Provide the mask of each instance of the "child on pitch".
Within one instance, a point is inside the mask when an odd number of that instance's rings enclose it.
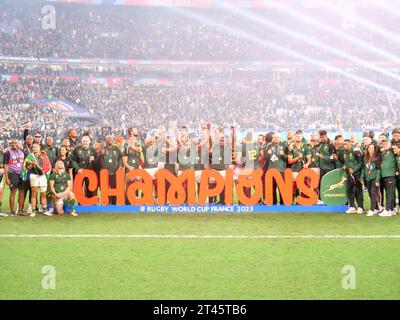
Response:
[[[60,217],[64,213],[63,209],[64,205],[68,203],[70,207],[70,216],[76,217],[77,215],[74,210],[75,203],[75,199],[74,195],[72,191],[72,182],[71,175],[65,171],[65,167],[63,161],[58,160],[55,165],[55,171],[51,174],[49,182],[51,191],[54,196],[57,213]]]

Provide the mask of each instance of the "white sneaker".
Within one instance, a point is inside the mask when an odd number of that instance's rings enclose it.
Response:
[[[392,216],[391,212],[386,210],[387,209],[383,210],[380,214],[377,214],[381,217],[388,217]]]
[[[36,213],[35,212],[31,212],[29,216],[31,217],[35,217],[36,215]]]
[[[52,206],[48,211],[49,213],[53,215],[54,213],[54,209]]]
[[[27,214],[31,215],[33,213],[32,208],[30,205],[27,210]]]
[[[379,205],[379,207],[378,205],[379,211],[383,211],[385,208],[383,206]]]
[[[43,209],[42,205],[39,205],[38,209],[38,213],[43,213]]]
[[[364,213],[364,209],[360,207],[357,209],[357,214],[361,215],[362,214]]]
[[[317,205],[324,205],[323,201],[322,200],[318,200],[317,203]]]
[[[53,216],[53,214],[48,211],[46,211],[42,213],[44,214],[42,215],[49,216]]]
[[[369,210],[366,216],[370,217],[376,215],[377,214],[376,210]]]
[[[77,217],[79,215],[74,211],[73,211],[69,214],[73,217]]]
[[[0,217],[6,217],[9,215],[1,212],[0,212]]]
[[[391,216],[396,216],[397,213],[396,210],[391,210],[393,211],[390,211]]]
[[[349,214],[355,213],[358,211],[353,207],[349,207],[349,209],[345,212]]]

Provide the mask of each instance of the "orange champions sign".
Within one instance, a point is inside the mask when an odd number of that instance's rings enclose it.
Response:
[[[100,180],[94,171],[85,169],[74,178],[74,191],[77,201],[82,205],[96,205],[100,200],[100,205],[109,205],[109,196],[116,196],[117,205],[124,205],[127,197],[131,205],[154,205],[154,186],[152,178],[144,169],[135,169],[126,174],[122,168],[116,172],[116,188],[109,187],[109,176],[107,168],[100,171]],[[261,168],[253,171],[251,175],[239,175],[236,184],[236,195],[241,204],[248,205],[255,205],[262,197],[264,189],[264,203],[272,206],[273,200],[272,186],[275,180],[285,205],[293,205],[293,181],[291,169],[286,169],[283,177],[277,169],[269,169],[264,174]],[[178,176],[174,176],[171,172],[165,169],[161,169],[156,173],[158,205],[164,205],[167,201],[172,205],[183,205],[186,199],[189,205],[196,205],[196,184],[195,173],[193,169],[187,169]],[[234,175],[233,169],[227,169],[224,177],[215,170],[203,169],[199,185],[197,205],[205,205],[208,197],[218,196],[225,189],[225,204],[233,205]],[[296,203],[303,205],[314,205],[318,199],[317,189],[319,184],[319,175],[309,168],[300,170],[297,176],[295,182],[301,193],[296,199]],[[101,197],[96,195],[89,198],[84,195],[83,188],[85,178],[88,180],[87,189],[94,192],[100,187]],[[251,197],[245,195],[244,188],[253,188],[254,192]],[[166,195],[166,182],[170,182],[170,186]],[[136,180],[127,186],[126,180]],[[209,179],[213,179],[213,187],[210,188]],[[136,196],[140,189],[141,197]],[[265,189],[263,188],[263,173]],[[187,187],[183,188],[184,182]]]

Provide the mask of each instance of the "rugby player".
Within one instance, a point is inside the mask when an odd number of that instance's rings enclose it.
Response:
[[[70,207],[70,216],[76,217],[77,215],[74,210],[75,204],[75,199],[74,195],[72,191],[72,182],[71,175],[65,170],[64,161],[58,160],[55,164],[55,170],[51,175],[49,181],[50,189],[55,199],[56,211],[59,217],[64,213],[63,208],[65,203],[68,203]]]
[[[344,149],[345,151],[343,157],[344,163],[341,170],[346,171],[347,175],[348,175],[346,185],[349,203],[349,208],[345,213],[351,213],[364,214],[363,191],[361,177],[362,175],[363,161],[361,149],[354,146],[353,142],[349,139],[345,139],[344,144]],[[358,208],[356,210],[355,202],[356,200]]]
[[[71,153],[79,146],[79,142],[77,137],[78,137],[77,133],[75,129],[72,128],[68,130],[68,136],[69,148],[70,148],[69,152]]]
[[[297,186],[296,181],[298,173],[301,169],[310,167],[311,161],[311,154],[306,144],[302,143],[302,132],[296,132],[293,139],[293,143],[288,146],[288,163],[292,171],[293,189],[293,194],[297,194],[298,191],[301,192],[301,190],[297,190]]]
[[[268,145],[265,152],[266,154],[266,169],[275,169],[279,171],[282,177],[284,177],[284,172],[287,167],[288,163],[287,164],[288,156],[288,148],[285,144],[281,143],[280,135],[274,132],[272,140],[272,143]],[[277,195],[277,185],[275,180],[273,180],[272,193],[273,191],[273,205],[283,204],[283,199],[279,194],[279,202]]]
[[[28,213],[31,217],[35,217],[35,213],[32,208],[36,208],[37,200],[37,195],[39,194],[41,207],[40,205],[39,209],[39,213],[43,212],[43,215],[50,216],[53,214],[47,211],[47,203],[46,194],[48,185],[46,176],[45,167],[46,163],[41,150],[40,144],[34,141],[33,148],[33,152],[28,155],[25,160],[24,164],[23,173],[23,178],[25,182],[29,170],[30,174],[31,197],[30,201],[31,206],[28,209]]]
[[[112,188],[116,188],[116,171],[120,168],[122,168],[122,154],[120,149],[114,143],[114,139],[112,135],[107,135],[106,139],[106,143],[105,148],[101,150],[99,161],[100,161],[101,169],[108,169],[109,175],[109,186]],[[116,196],[110,196],[109,201],[111,205],[116,205]]]
[[[318,153],[315,155],[319,157],[320,173],[320,188],[321,186],[321,181],[324,175],[330,171],[335,169],[336,160],[334,156],[335,152],[335,147],[330,141],[327,136],[327,130],[319,130],[319,142]],[[321,195],[321,189],[319,194]]]
[[[223,130],[222,132],[216,131],[216,143],[213,144],[210,150],[211,160],[210,168],[219,172],[219,173],[224,179],[226,174],[226,170],[228,169],[232,162],[232,147],[228,144],[226,144],[225,140],[225,136]],[[225,198],[225,190],[224,188],[220,194],[218,204],[224,204]],[[209,203],[213,204],[217,204],[217,197],[210,197]],[[209,182],[210,186],[210,189],[215,187],[215,180],[211,178]]]
[[[261,154],[261,145],[258,143],[253,141],[253,136],[252,132],[248,132],[245,137],[245,138],[242,142],[240,150],[237,157],[238,161],[241,165],[239,169],[238,175],[251,176],[254,170],[260,168]],[[247,197],[251,198],[251,188],[244,188],[244,193]]]
[[[125,168],[126,173],[127,173],[135,169],[139,169],[140,165],[140,160],[141,154],[143,150],[141,143],[142,142],[138,139],[138,135],[130,135],[127,139],[123,152],[122,159],[123,164]],[[131,180],[126,179],[126,189],[136,180],[140,180],[139,176]],[[129,203],[127,198],[125,203]]]
[[[81,140],[81,145],[74,149],[73,148],[72,157],[73,167],[74,171],[74,175],[83,171],[83,169],[92,169],[95,158],[95,153],[94,149],[90,145],[90,138],[87,136],[83,136]],[[92,197],[94,194],[94,192],[89,191],[87,187],[88,183],[88,179],[84,179],[84,192],[87,197]]]
[[[157,203],[157,191],[156,174],[158,171],[158,160],[159,150],[157,144],[157,137],[149,137],[145,142],[143,146],[144,164],[144,169],[150,176],[152,178],[155,192],[155,202],[153,203]]]

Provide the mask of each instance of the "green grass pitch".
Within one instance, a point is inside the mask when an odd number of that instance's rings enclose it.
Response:
[[[0,237],[0,299],[400,299],[400,238],[178,238],[67,238],[63,237],[21,238]],[[277,235],[400,235],[400,217],[381,218],[353,215],[317,213],[217,214],[190,215],[180,214],[87,214],[74,218],[68,216],[56,217],[9,217],[0,219],[0,235],[220,235]],[[42,289],[42,280],[46,275],[42,273],[42,268],[48,264],[56,269],[56,289]],[[347,265],[354,266],[356,289],[342,289],[342,281],[345,276],[341,269]]]

